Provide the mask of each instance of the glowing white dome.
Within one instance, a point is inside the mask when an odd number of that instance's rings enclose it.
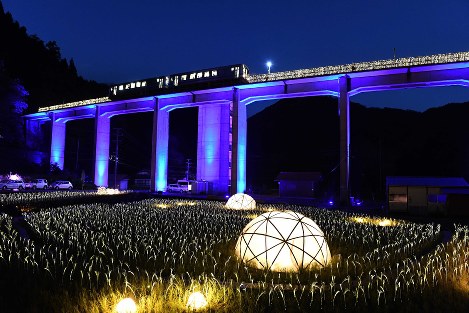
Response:
[[[242,193],[237,193],[229,198],[226,204],[226,207],[232,209],[243,209],[241,210],[255,209],[256,207],[256,203],[254,199],[250,196]]]
[[[302,268],[318,268],[326,266],[331,261],[331,256],[330,251],[322,231],[315,222],[299,213],[288,211],[284,212],[276,211],[272,211],[261,215],[251,221],[243,230],[236,244],[236,254],[242,261],[251,266],[262,269],[269,269],[273,271],[297,271]]]

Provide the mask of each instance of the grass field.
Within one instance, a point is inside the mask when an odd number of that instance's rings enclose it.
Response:
[[[192,292],[199,291],[206,297],[207,305],[201,311],[224,312],[291,312],[299,311],[406,312],[410,311],[443,312],[467,312],[469,307],[469,227],[456,225],[450,242],[441,243],[440,226],[431,223],[423,224],[292,205],[258,205],[256,211],[227,210],[223,203],[211,201],[148,199],[139,201],[122,203],[100,202],[46,208],[21,214],[24,218],[19,229],[9,215],[0,213],[0,312],[113,312],[120,299],[129,297],[135,300],[139,312],[178,312],[191,311],[186,304]],[[251,268],[240,262],[234,254],[234,246],[243,228],[252,218],[269,210],[291,210],[312,218],[324,232],[332,254],[332,264],[322,269],[294,272],[272,272]]]

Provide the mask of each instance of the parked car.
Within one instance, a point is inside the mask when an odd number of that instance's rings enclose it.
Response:
[[[31,183],[31,188],[35,190],[36,189],[47,189],[48,187],[48,183],[46,179],[34,179]]]
[[[169,184],[166,189],[167,192],[183,192],[183,189],[177,184]]]
[[[50,187],[52,189],[58,190],[61,189],[66,189],[70,190],[73,189],[73,186],[71,182],[69,181],[59,180],[61,181],[56,181],[51,184]]]
[[[179,180],[178,179],[177,184],[172,184],[168,185],[166,191],[168,192],[172,192],[187,193],[191,192],[191,181],[185,180]]]
[[[25,188],[26,189],[31,189],[32,187],[32,183],[33,185],[32,181],[28,181],[30,182],[24,182]]]
[[[11,189],[16,189],[21,190],[25,189],[25,185],[23,181],[21,180],[10,180],[6,179],[8,180],[1,180],[0,183],[0,189],[4,190]]]

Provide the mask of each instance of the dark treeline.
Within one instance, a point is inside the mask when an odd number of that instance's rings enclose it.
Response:
[[[28,34],[27,29],[18,23],[9,12],[5,12],[0,0],[0,152],[1,158],[0,173],[27,169],[29,165],[27,159],[28,152],[26,148],[22,115],[37,112],[38,108],[73,101],[103,96],[107,96],[107,85],[86,80],[78,74],[73,59],[67,60],[61,56],[60,48],[55,41],[45,43],[35,35]]]
[[[55,41],[44,42],[35,35],[28,34],[27,29],[14,20],[10,12],[5,12],[0,1],[0,61],[3,65],[5,72],[13,79],[18,79],[29,94],[27,102],[29,107],[25,113],[37,112],[38,107],[52,105],[106,95],[107,89],[106,85],[83,79],[77,72],[73,59],[67,60],[61,56],[60,48]]]

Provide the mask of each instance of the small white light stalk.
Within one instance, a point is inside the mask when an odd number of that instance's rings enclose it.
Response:
[[[208,304],[206,299],[204,295],[200,292],[195,292],[190,295],[186,306],[190,309],[193,310],[197,310],[203,308]]]
[[[137,307],[133,299],[129,298],[125,298],[118,303],[116,307],[116,312],[119,313],[133,313],[137,312]]]
[[[271,69],[272,65],[273,65],[271,61],[267,61],[266,65],[268,70],[268,74],[272,73],[271,72]]]

